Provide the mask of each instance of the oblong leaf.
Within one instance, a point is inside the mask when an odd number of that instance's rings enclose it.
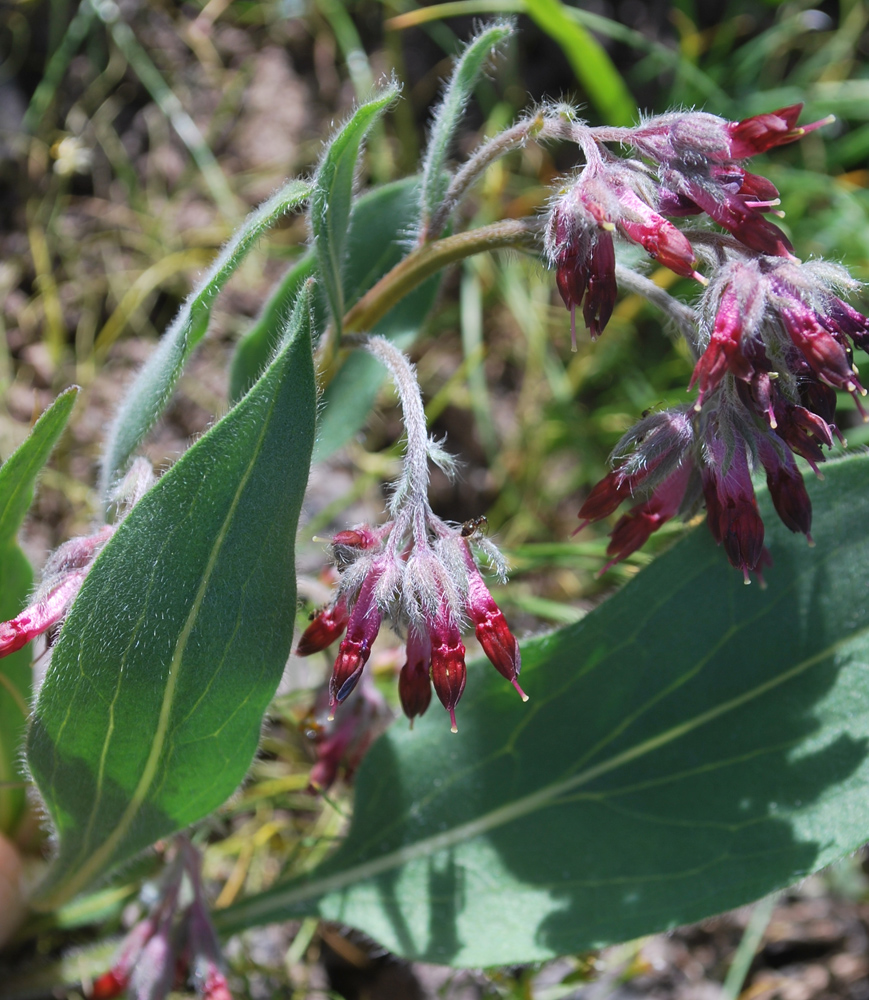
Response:
[[[353,190],[362,144],[369,129],[398,95],[397,84],[390,84],[373,99],[360,106],[330,143],[324,155],[314,180],[311,198],[310,216],[321,281],[325,289],[333,319],[339,334],[344,313],[342,272],[353,199]]]
[[[261,236],[285,214],[303,204],[310,194],[310,185],[298,180],[290,180],[274,195],[251,213],[219,255],[204,278],[193,291],[128,390],[109,430],[101,466],[101,493],[107,499],[115,480],[123,471],[131,456],[163,411],[193,349],[206,332],[215,298]]]
[[[449,174],[445,172],[445,163],[458,125],[487,60],[498,46],[513,33],[514,25],[506,20],[489,25],[470,41],[459,56],[442,100],[436,109],[423,164],[423,176],[420,201],[420,231],[428,237],[435,237],[441,234],[427,232],[429,220],[434,216],[445,194],[449,181]]]
[[[32,568],[17,543],[16,536],[32,503],[36,481],[68,421],[78,393],[78,387],[72,387],[60,395],[35,424],[29,436],[0,467],[0,621],[11,619],[23,609],[33,582]],[[30,704],[32,674],[30,650],[24,649],[0,659],[0,832],[9,833],[16,827],[25,807],[25,789],[9,786],[23,779],[19,764],[20,748]]]
[[[301,297],[282,350],[251,392],[177,462],[133,509],[96,560],[65,623],[37,703],[28,739],[28,761],[58,835],[58,854],[37,898],[38,905],[54,907],[157,839],[194,822],[217,807],[240,783],[256,750],[262,716],[281,676],[290,649],[295,612],[294,539],[309,467],[314,428],[315,394],[309,323],[309,293]]]
[[[762,504],[775,565],[768,572],[768,589],[746,587],[703,527],[694,532],[578,624],[524,644],[522,684],[532,699],[525,707],[494,672],[472,675],[459,710],[459,737],[450,734],[441,713],[431,712],[411,731],[396,727],[372,749],[360,769],[352,831],[338,852],[306,880],[280,886],[218,915],[224,931],[306,912],[356,925],[399,954],[459,965],[484,965],[544,959],[672,927],[755,899],[799,878],[863,843],[869,832],[869,684],[869,455],[830,463],[825,482],[812,484],[815,549],[779,524],[766,497]]]

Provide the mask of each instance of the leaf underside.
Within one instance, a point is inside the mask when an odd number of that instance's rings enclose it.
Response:
[[[242,780],[257,746],[262,716],[281,676],[291,645],[295,608],[294,544],[298,516],[307,480],[314,429],[315,395],[309,321],[310,295],[305,292],[292,319],[283,349],[251,392],[174,465],[132,511],[96,561],[66,621],[36,706],[28,741],[28,762],[57,832],[58,854],[35,902],[46,909],[58,905],[148,845],[208,814],[225,800]]]
[[[815,507],[814,549],[780,525],[766,497],[761,503],[773,558],[766,590],[745,585],[701,526],[581,622],[523,644],[523,686],[532,700],[525,706],[489,667],[472,667],[455,737],[434,709],[410,732],[400,725],[374,746],[359,772],[353,825],[343,846],[313,875],[242,902],[218,915],[223,931],[311,912],[359,927],[400,955],[462,966],[541,960],[666,929],[754,900],[832,861],[865,841],[869,832],[869,489],[869,455],[830,463],[825,481],[809,485]]]

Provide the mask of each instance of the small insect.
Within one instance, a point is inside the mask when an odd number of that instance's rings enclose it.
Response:
[[[481,528],[485,529],[488,523],[485,514],[471,519],[463,523],[461,530],[461,537],[471,537]]]
[[[650,416],[652,412],[656,412],[661,408],[665,406],[665,401],[661,401],[648,408],[643,410],[641,416],[642,419],[645,419]]]

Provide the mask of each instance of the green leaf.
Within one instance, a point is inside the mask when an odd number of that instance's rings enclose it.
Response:
[[[745,903],[792,882],[862,844],[869,833],[869,600],[869,455],[830,463],[825,480],[810,487],[815,507],[814,549],[780,525],[765,497],[762,506],[775,565],[767,572],[768,588],[747,587],[701,526],[581,622],[524,644],[522,684],[532,700],[525,706],[492,668],[472,667],[455,737],[435,706],[411,731],[399,725],[373,747],[360,769],[352,828],[342,847],[309,878],[278,886],[217,915],[223,932],[310,912],[359,927],[404,956],[457,965],[484,965],[540,960],[670,928]]]
[[[346,258],[343,270],[344,302],[355,302],[405,256],[409,220],[413,219],[419,203],[419,178],[411,177],[380,187],[361,196],[355,203],[347,236]],[[322,461],[353,437],[363,425],[373,406],[385,376],[383,366],[365,352],[357,351],[347,356],[320,400],[315,461]],[[287,274],[270,299],[261,315],[239,344],[233,362],[230,382],[232,399],[239,399],[254,381],[273,352],[281,317],[285,316],[301,285],[314,271],[316,265],[312,254],[297,263]],[[392,340],[402,347],[411,345],[433,304],[440,279],[434,275],[405,296],[375,325],[372,332]],[[325,321],[327,310],[322,286],[318,286],[314,304],[315,328]]]
[[[344,312],[344,302],[342,277],[353,198],[353,190],[362,144],[369,129],[395,99],[398,93],[397,84],[390,84],[372,100],[360,106],[328,146],[315,178],[311,198],[310,216],[321,280],[325,288],[334,323],[340,335]]]
[[[233,356],[230,373],[229,398],[234,403],[238,402],[256,382],[272,357],[285,325],[285,320],[305,283],[316,274],[316,259],[313,253],[309,252],[293,265],[274,290],[256,321],[238,343]],[[314,316],[311,327],[315,331],[322,329],[325,313],[319,306],[319,286],[314,293]]]
[[[346,302],[355,301],[406,256],[407,223],[413,219],[419,199],[419,179],[408,178],[382,187],[360,199],[356,206],[348,235],[345,274]],[[357,351],[348,356],[323,393],[318,423],[314,460],[322,461],[353,437],[364,424],[374,405],[379,390],[386,376],[383,366],[367,352]],[[368,332],[390,339],[403,349],[412,344],[433,304],[440,281],[440,275],[434,275],[408,293]]]
[[[427,233],[428,224],[444,197],[449,181],[449,175],[445,170],[445,163],[458,125],[486,62],[498,45],[513,33],[514,28],[511,22],[501,21],[488,26],[469,42],[459,57],[443,98],[435,113],[423,165],[423,176],[420,203],[420,229],[428,237],[437,237],[440,233]]]
[[[243,778],[257,746],[263,713],[277,686],[290,650],[296,605],[293,553],[298,516],[307,480],[315,421],[315,394],[309,320],[310,295],[302,294],[280,353],[248,395],[186,453],[132,510],[95,562],[64,625],[38,700],[28,740],[28,761],[56,830],[59,851],[36,903],[47,908],[57,906],[156,840],[207,815],[227,798]]]
[[[606,51],[587,29],[570,16],[568,7],[559,0],[527,0],[526,9],[529,16],[561,46],[578,80],[586,90],[591,101],[607,124],[628,126],[636,123],[638,116],[636,104],[618,71]]]
[[[36,422],[29,436],[0,467],[0,546],[13,543],[31,505],[36,481],[67,423],[78,394],[78,387],[71,387],[63,392]]]
[[[251,213],[217,258],[204,279],[191,294],[128,390],[110,429],[102,462],[101,491],[104,497],[108,496],[115,480],[123,471],[134,451],[162,413],[193,349],[206,332],[215,298],[261,236],[285,214],[305,202],[310,194],[310,186],[303,181],[291,180],[267,201]]]
[[[36,481],[68,421],[78,393],[77,386],[63,392],[37,421],[28,437],[0,468],[0,607],[0,621],[9,620],[22,611],[34,580],[30,564],[17,544],[16,536],[32,503]],[[32,675],[30,650],[24,649],[0,659],[0,832],[12,832],[26,806],[23,788],[5,787],[4,783],[22,781],[23,777],[18,762],[20,745],[29,711]]]

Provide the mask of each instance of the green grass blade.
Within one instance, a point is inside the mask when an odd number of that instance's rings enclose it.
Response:
[[[206,332],[213,303],[217,295],[261,236],[285,214],[303,204],[310,194],[310,186],[301,181],[292,180],[252,213],[219,255],[204,279],[192,293],[129,389],[109,431],[102,464],[101,487],[103,496],[107,497],[115,480],[121,473],[135,450],[161,414],[191,352]]]
[[[449,181],[449,177],[444,168],[454,135],[474,88],[487,61],[499,45],[513,33],[513,24],[504,20],[485,28],[467,45],[459,57],[441,102],[436,111],[423,164],[420,210],[420,232],[427,238],[435,238],[440,234],[427,232],[428,225],[443,200]]]

